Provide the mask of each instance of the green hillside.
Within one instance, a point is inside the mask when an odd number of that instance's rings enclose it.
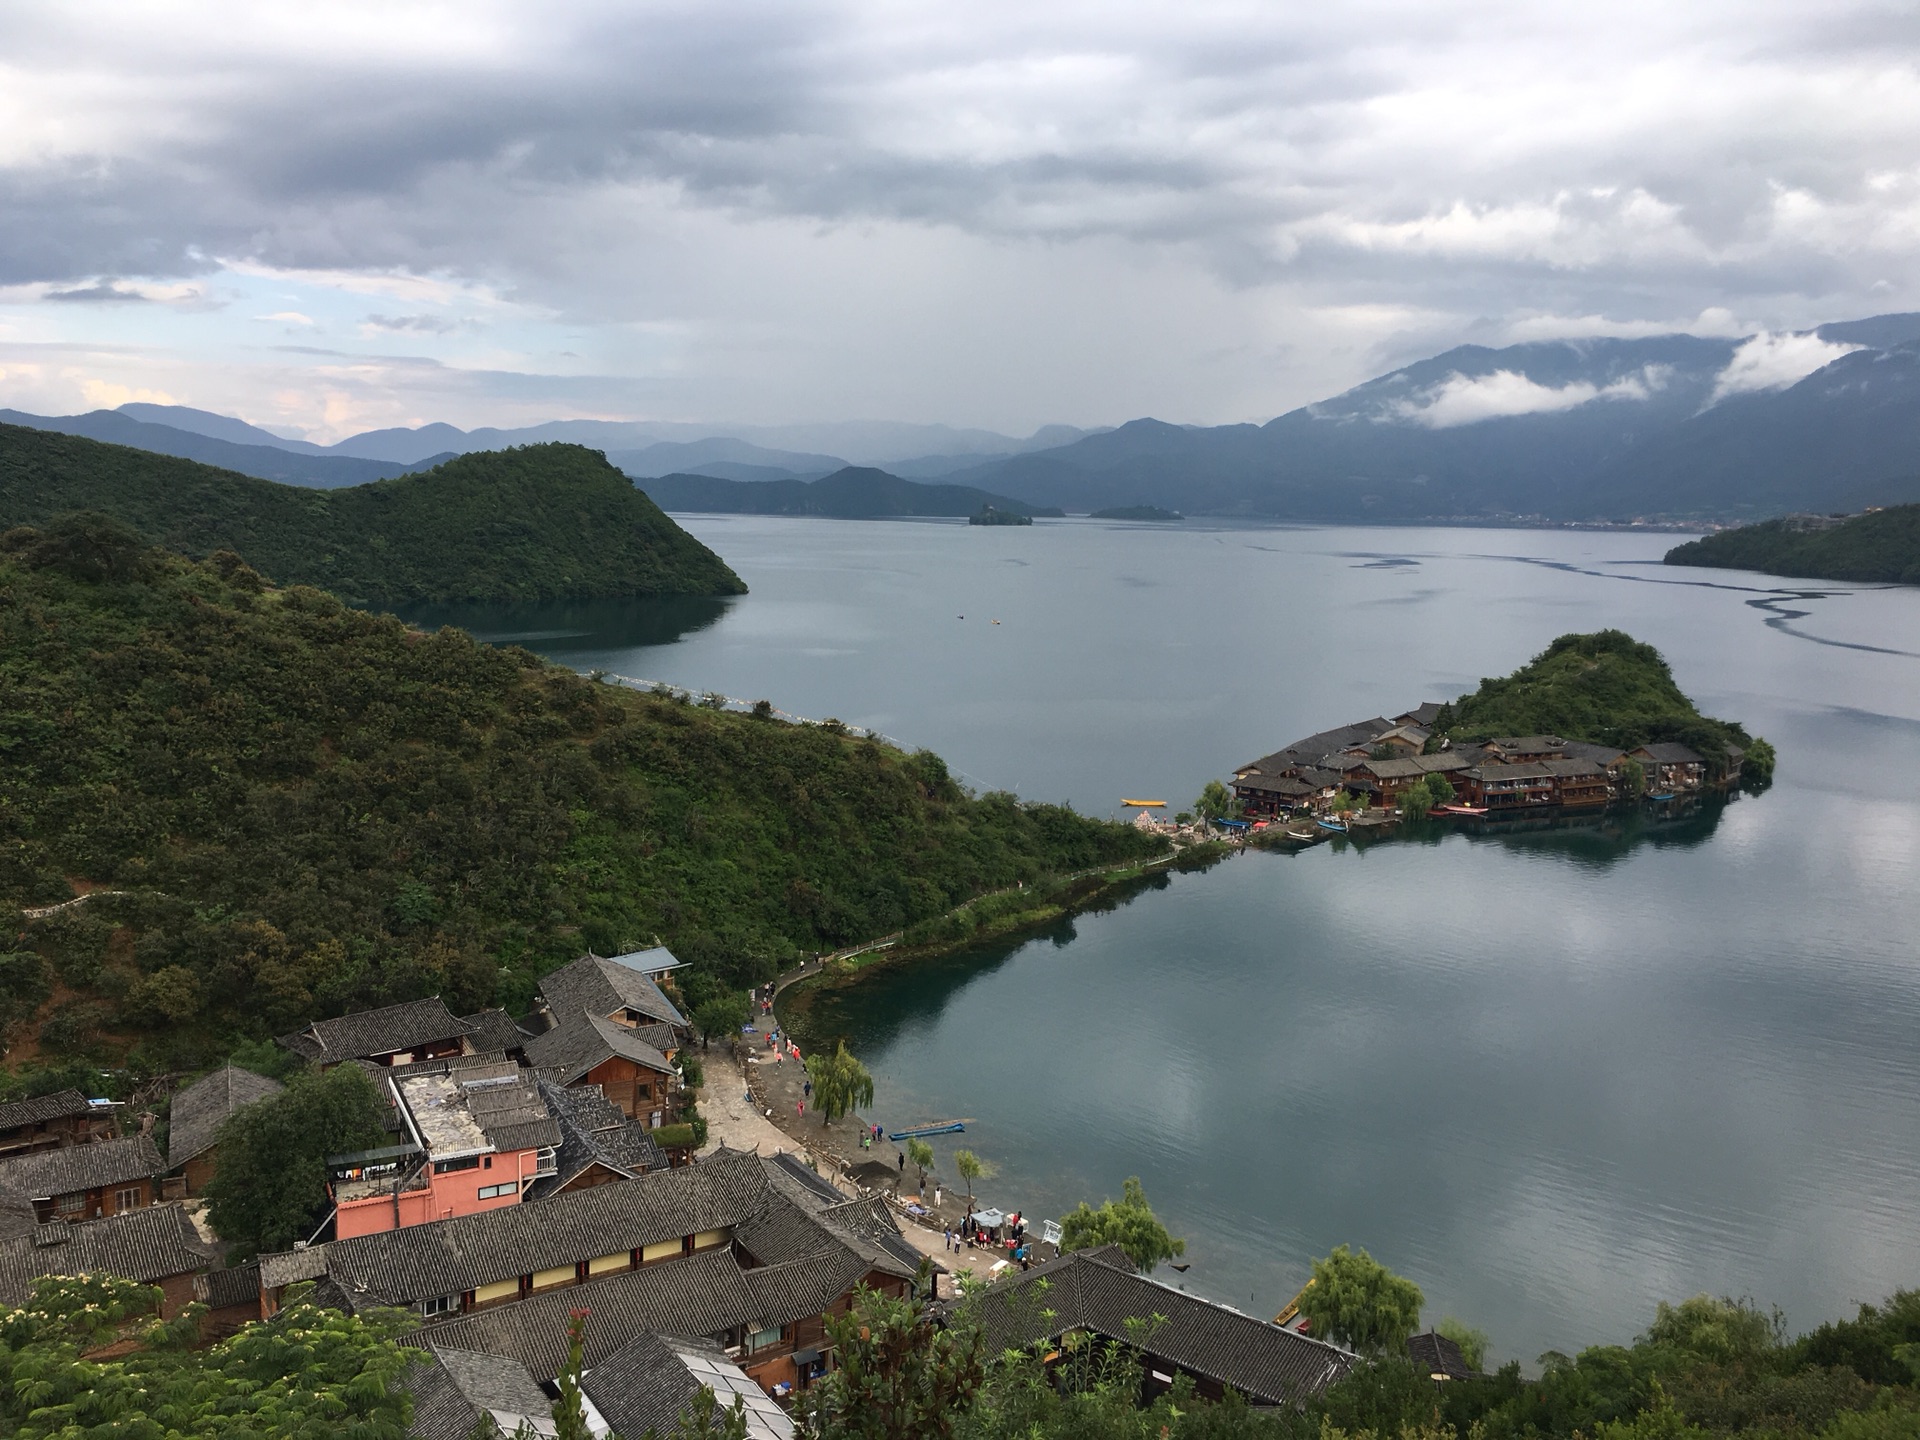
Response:
[[[1920,584],[1920,505],[1909,504],[1861,514],[1835,524],[1814,526],[1804,517],[1786,517],[1711,535],[1676,547],[1664,556],[1667,564],[1752,570],[1785,576],[1860,582]]]
[[[847,467],[812,482],[795,479],[744,481],[693,474],[672,474],[638,482],[665,508],[685,512],[772,514],[836,518],[939,517],[969,516],[988,504],[1008,513],[1059,517],[1063,512],[962,485],[910,481],[872,467]]]
[[[1507,677],[1483,679],[1478,689],[1442,708],[1434,728],[1458,741],[1481,741],[1497,736],[1557,735],[1561,738],[1628,749],[1644,744],[1667,741],[1687,744],[1714,765],[1723,764],[1728,744],[1747,751],[1746,771],[1752,779],[1770,777],[1774,754],[1765,741],[1752,739],[1741,725],[1705,717],[1680,689],[1660,652],[1615,629],[1595,633],[1562,635],[1528,664]]]
[[[1132,829],[1002,795],[968,796],[932,753],[908,755],[830,728],[712,710],[587,679],[518,649],[492,649],[453,629],[427,635],[309,588],[269,589],[230,553],[191,563],[96,523],[64,521],[46,531],[12,530],[0,549],[0,905],[15,913],[105,891],[47,916],[16,918],[14,952],[0,956],[0,1012],[19,1063],[36,1033],[46,1052],[72,1056],[144,1044],[147,1057],[175,1065],[216,1059],[234,1036],[279,1033],[305,1017],[439,992],[461,1013],[495,1001],[522,1013],[538,975],[589,948],[606,955],[663,940],[689,961],[688,998],[766,978],[799,955],[889,933],[987,890],[1162,849]]]
[[[326,491],[292,487],[153,453],[45,431],[0,425],[0,527],[44,524],[58,515],[87,509],[113,515],[153,542],[195,557],[229,548],[276,582],[321,585],[356,604],[604,598],[644,595],[741,593],[746,588],[720,558],[682,530],[596,451],[556,443],[461,456],[427,472]]]

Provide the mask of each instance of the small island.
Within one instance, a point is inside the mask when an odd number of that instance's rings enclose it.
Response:
[[[1750,570],[1791,577],[1870,583],[1920,584],[1920,503],[1868,510],[1856,515],[1791,515],[1710,535],[1675,547],[1664,556],[1666,564]]]
[[[968,523],[973,526],[1030,526],[1033,522],[1033,516],[1001,509],[991,504],[986,504],[978,511],[969,516]]]
[[[1146,522],[1180,522],[1185,517],[1179,512],[1152,505],[1131,505],[1110,508],[1092,512],[1089,518],[1107,520]]]
[[[1669,804],[1741,784],[1764,785],[1772,778],[1774,749],[1739,725],[1704,716],[1679,688],[1659,651],[1616,630],[1562,636],[1522,669],[1449,702],[1427,702],[1393,717],[1377,716],[1304,738],[1235,770],[1231,789],[1246,825],[1298,817],[1330,829],[1435,816],[1472,819],[1601,811],[1614,805]]]

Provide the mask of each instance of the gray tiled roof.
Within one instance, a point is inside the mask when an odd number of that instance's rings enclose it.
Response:
[[[1634,754],[1644,753],[1657,764],[1705,764],[1704,758],[1688,746],[1675,742],[1659,742],[1638,747]]]
[[[0,1158],[0,1186],[15,1190],[36,1201],[96,1188],[106,1188],[159,1175],[167,1167],[150,1137],[143,1134],[116,1139]]]
[[[583,1389],[616,1434],[631,1437],[672,1434],[680,1416],[702,1387],[713,1390],[723,1409],[730,1409],[736,1395],[745,1402],[750,1440],[780,1440],[793,1434],[792,1420],[717,1347],[701,1342],[642,1333],[633,1337],[581,1377]]]
[[[534,1193],[538,1199],[559,1192],[584,1171],[597,1164],[625,1178],[667,1167],[667,1158],[643,1127],[628,1118],[605,1097],[598,1086],[570,1088],[544,1080],[540,1090],[559,1126],[562,1136],[557,1153],[556,1175],[537,1181]]]
[[[57,1118],[89,1113],[92,1107],[87,1097],[77,1089],[66,1089],[46,1095],[0,1105],[0,1133]]]
[[[1509,752],[1531,754],[1541,754],[1562,749],[1567,741],[1556,735],[1518,736],[1494,737],[1487,741],[1488,745]]]
[[[556,1017],[577,1011],[605,1018],[622,1009],[630,1009],[670,1025],[683,1026],[688,1022],[645,971],[625,961],[643,962],[660,956],[672,964],[672,957],[661,949],[613,959],[587,954],[547,975],[540,983],[541,994]]]
[[[327,1273],[364,1303],[405,1305],[460,1292],[515,1276],[741,1223],[763,1207],[769,1192],[761,1161],[753,1155],[722,1149],[689,1168],[664,1170],[539,1201],[327,1243],[323,1248]]]
[[[989,1354],[1082,1329],[1125,1343],[1134,1343],[1126,1322],[1143,1321],[1151,1328],[1140,1348],[1196,1375],[1227,1384],[1255,1403],[1292,1404],[1317,1394],[1352,1369],[1355,1357],[1335,1347],[1171,1288],[1134,1273],[1117,1248],[1074,1252],[1005,1279],[974,1302],[948,1302],[942,1314],[968,1304],[985,1329]],[[1030,1288],[1044,1279],[1050,1282],[1042,1304]]]
[[[277,1081],[230,1064],[201,1078],[176,1094],[171,1104],[168,1155],[169,1168],[178,1168],[213,1145],[219,1125],[237,1109],[281,1093],[284,1087]]]
[[[1577,741],[1567,741],[1563,746],[1563,752],[1567,757],[1589,760],[1602,765],[1610,765],[1623,758],[1625,752],[1618,747]]]
[[[469,1039],[477,1051],[486,1052],[519,1050],[524,1044],[526,1037],[512,1016],[500,1009],[487,1009],[468,1016],[458,1017],[463,1025],[469,1027]]]
[[[241,1266],[212,1270],[204,1278],[205,1291],[204,1300],[211,1308],[219,1309],[242,1305],[257,1305],[261,1288],[261,1267],[257,1260]]]
[[[330,1064],[413,1049],[431,1042],[465,1038],[473,1028],[453,1016],[438,996],[314,1022],[302,1030],[280,1038],[280,1044],[320,1064]]]
[[[611,1057],[619,1056],[659,1073],[670,1074],[674,1071],[668,1058],[631,1028],[584,1011],[570,1010],[555,1013],[558,1021],[554,1028],[525,1042],[525,1052],[531,1065],[559,1072],[568,1084]]]
[[[1422,1374],[1444,1375],[1451,1379],[1474,1378],[1478,1372],[1468,1365],[1457,1343],[1435,1330],[1411,1336],[1407,1342],[1408,1354]]]
[[[205,1270],[213,1263],[179,1204],[165,1204],[125,1212],[110,1217],[73,1224],[57,1220],[38,1227],[32,1234],[0,1241],[0,1305],[17,1306],[31,1298],[33,1281],[42,1276],[105,1273],[144,1283]]]
[[[728,1249],[722,1248],[550,1291],[519,1302],[468,1314],[432,1326],[422,1334],[433,1343],[506,1356],[524,1365],[540,1381],[557,1376],[567,1362],[567,1321],[572,1310],[583,1307],[591,1312],[584,1336],[584,1363],[589,1368],[602,1362],[637,1329],[709,1336],[760,1320],[762,1303],[747,1286],[747,1275]]]
[[[503,1433],[488,1413],[493,1411],[545,1421],[552,1415],[552,1404],[524,1366],[505,1358],[429,1344],[426,1357],[411,1368],[403,1384],[415,1401],[409,1434],[417,1440],[470,1440],[477,1431],[497,1435]]]

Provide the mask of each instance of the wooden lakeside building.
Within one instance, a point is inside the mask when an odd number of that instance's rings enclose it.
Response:
[[[1598,811],[1629,796],[1630,767],[1639,767],[1649,796],[1693,794],[1738,774],[1744,755],[1732,747],[1719,768],[1685,745],[1668,742],[1638,747],[1632,751],[1545,735],[1494,737],[1480,744],[1456,746],[1430,728],[1441,707],[1431,702],[1394,718],[1377,717],[1310,736],[1237,769],[1231,786],[1246,816],[1275,819],[1306,813],[1324,813],[1343,791],[1369,809],[1394,810],[1408,790],[1437,772],[1453,786],[1457,804],[1494,815]]]

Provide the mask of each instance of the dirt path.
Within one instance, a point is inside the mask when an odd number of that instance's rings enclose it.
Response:
[[[787,1151],[798,1155],[851,1199],[867,1193],[848,1176],[840,1141],[857,1154],[898,1155],[898,1147],[883,1144],[882,1150],[861,1153],[857,1147],[859,1118],[848,1118],[826,1132],[809,1114],[804,1120],[789,1110],[775,1112],[786,1117],[786,1125],[777,1125],[764,1112],[785,1090],[801,1091],[803,1067],[789,1058],[777,1066],[766,1061],[765,1047],[736,1059],[720,1048],[701,1053],[708,1082],[702,1091],[701,1112],[708,1121],[708,1152],[720,1145],[770,1155]],[[959,1269],[981,1277],[990,1275],[996,1256],[984,1250],[948,1249],[944,1226],[958,1224],[964,1204],[944,1195],[940,1216],[917,1217],[895,1203],[893,1212],[907,1241],[950,1273]],[[897,1185],[873,1187],[893,1199],[916,1200],[910,1173],[903,1194],[895,1195]],[[939,1294],[944,1298],[952,1294],[950,1279],[939,1279]]]

